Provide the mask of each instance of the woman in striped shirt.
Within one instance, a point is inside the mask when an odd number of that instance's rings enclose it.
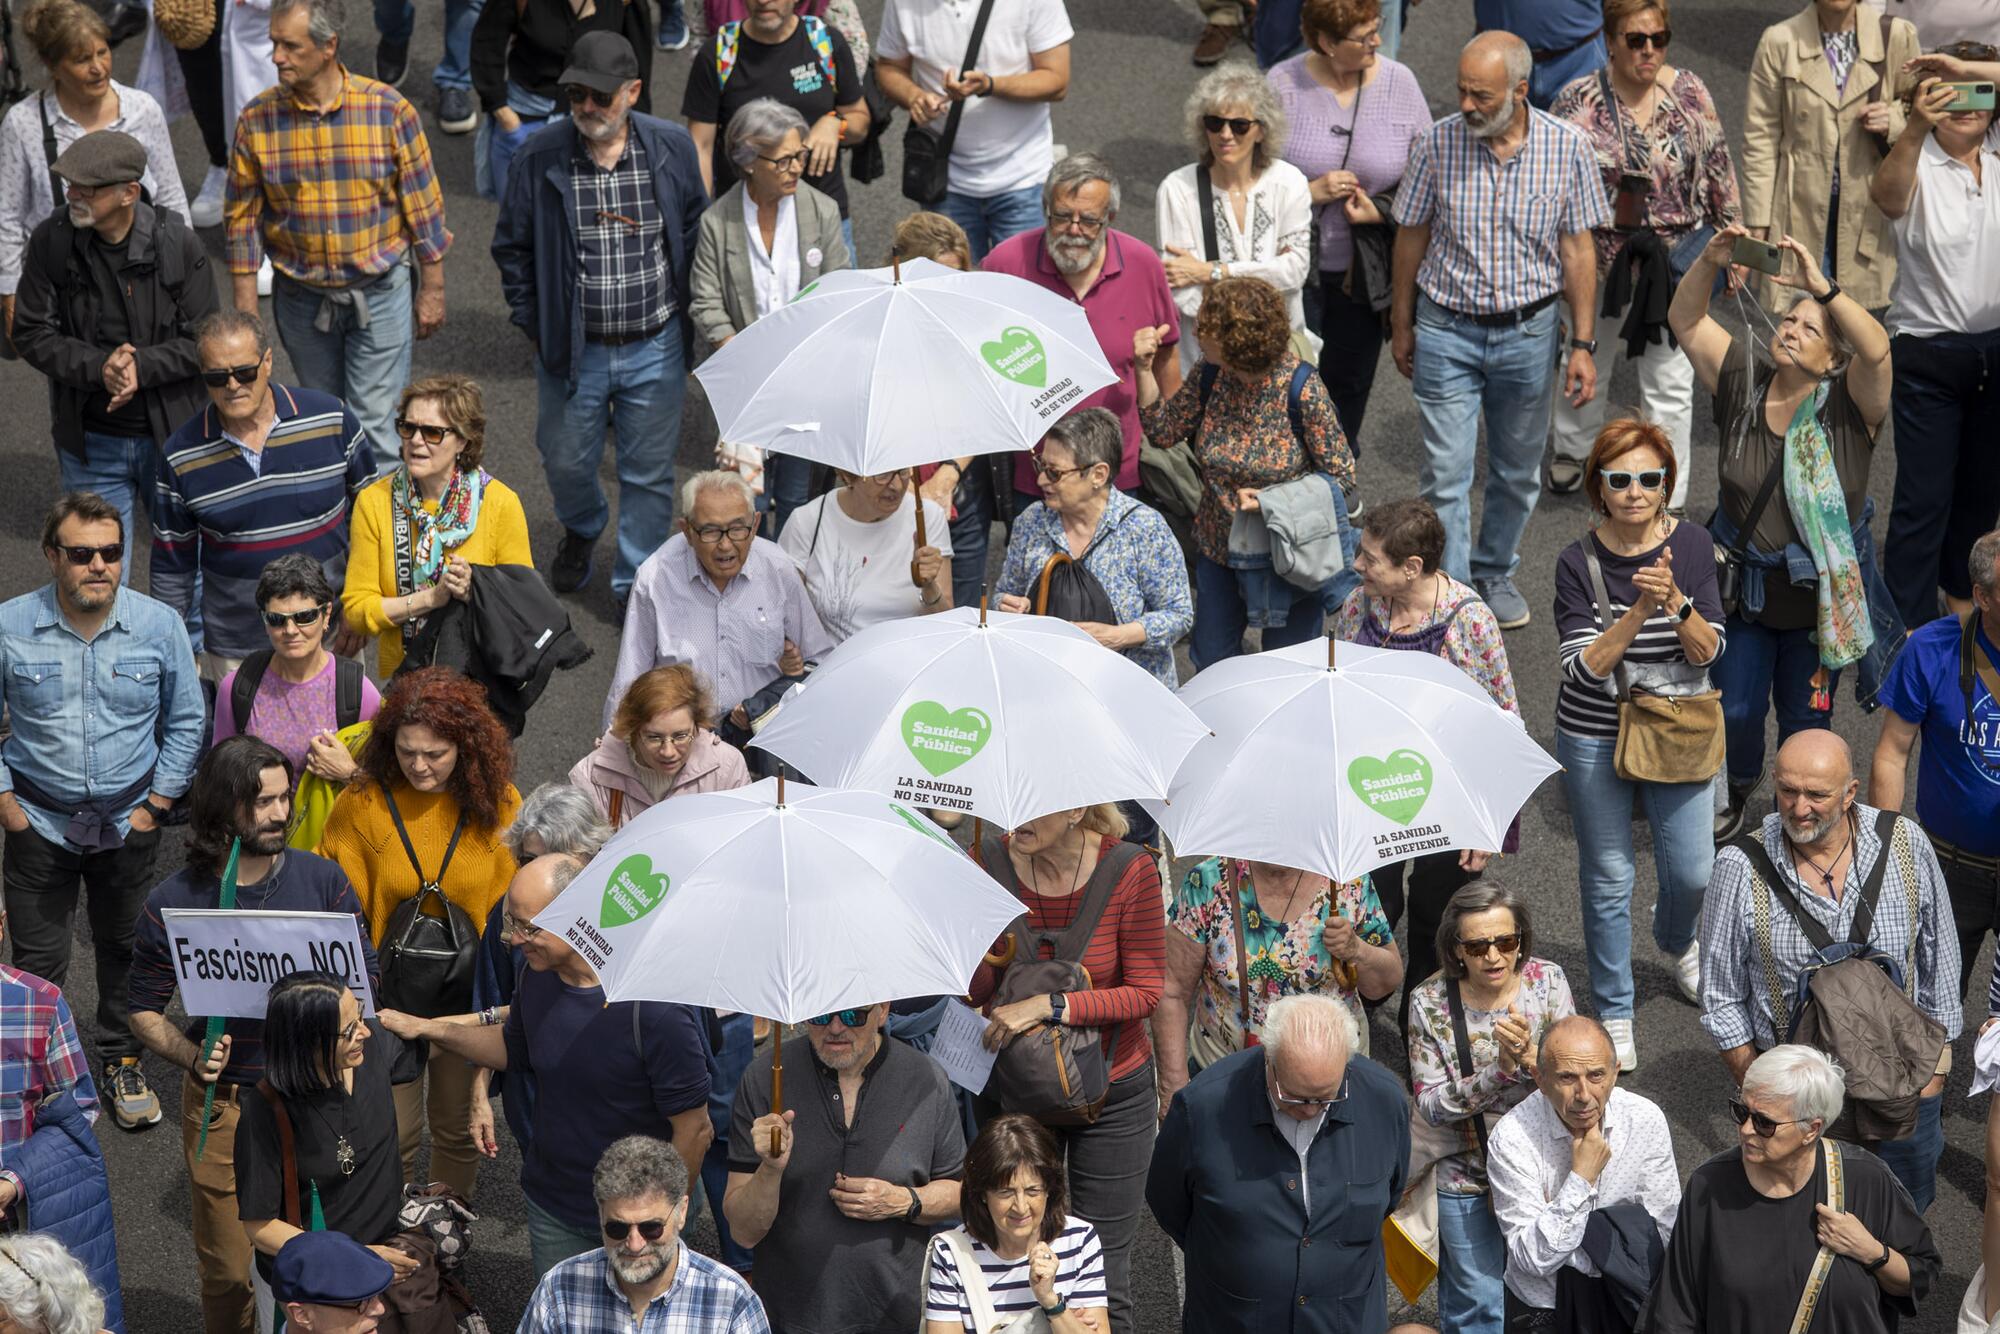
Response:
[[[1104,1334],[1107,1298],[1103,1258],[1096,1232],[1088,1222],[1070,1216],[1062,1154],[1052,1134],[1029,1116],[1010,1114],[995,1118],[982,1129],[966,1156],[962,1189],[963,1226],[931,1239],[927,1260],[924,1334],[989,1334],[995,1319],[1041,1310],[1050,1334]]]
[[[1630,820],[1636,789],[1652,829],[1659,889],[1652,930],[1657,945],[1675,959],[1679,988],[1690,1002],[1699,1003],[1699,962],[1695,933],[1714,850],[1710,782],[1633,783],[1619,777],[1614,760],[1619,729],[1618,678],[1670,678],[1676,692],[1707,688],[1704,669],[1722,653],[1722,612],[1716,583],[1713,539],[1702,526],[1676,521],[1663,510],[1677,478],[1671,438],[1657,424],[1623,417],[1600,430],[1585,464],[1584,489],[1599,518],[1594,528],[1558,556],[1555,611],[1563,669],[1557,702],[1557,755],[1575,832],[1591,986],[1596,1012],[1612,1036],[1622,1071],[1634,1070],[1631,898],[1635,874]],[[1601,570],[1609,607],[1600,613],[1591,571],[1593,561]]]

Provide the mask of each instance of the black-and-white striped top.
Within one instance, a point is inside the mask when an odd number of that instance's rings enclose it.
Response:
[[[1063,1230],[1051,1245],[1057,1257],[1056,1292],[1069,1306],[1079,1309],[1104,1309],[1108,1301],[1101,1246],[1092,1225],[1074,1216],[1065,1218]],[[927,1321],[960,1321],[968,1334],[985,1334],[976,1330],[954,1250],[941,1234],[930,1241],[925,1317]],[[1039,1304],[1028,1283],[1029,1260],[1004,1261],[980,1241],[970,1242],[996,1315],[1004,1317],[1033,1310]]]

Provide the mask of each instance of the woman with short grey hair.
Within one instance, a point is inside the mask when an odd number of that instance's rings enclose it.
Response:
[[[524,799],[519,813],[503,839],[519,864],[525,864],[536,857],[552,853],[572,856],[587,863],[609,837],[612,829],[603,822],[589,794],[570,783],[550,781],[538,786]]]
[[[736,110],[726,131],[727,159],[737,167],[739,179],[710,206],[703,217],[691,275],[690,317],[712,348],[720,348],[753,321],[786,304],[826,273],[850,267],[850,253],[836,202],[801,179],[808,163],[807,126],[798,111],[774,99],[759,97]],[[723,443],[717,463],[744,476],[767,497],[773,515],[768,536],[778,537],[790,515],[810,498],[811,463],[795,456],[773,454],[767,461],[756,448]]]
[[[0,1326],[13,1334],[100,1334],[106,1313],[106,1301],[91,1282],[83,1265],[52,1237],[44,1234],[29,1234],[0,1239]]]
[[[1836,1329],[1854,1334],[1887,1334],[1911,1316],[1936,1282],[1942,1263],[1929,1229],[1907,1193],[1880,1159],[1826,1135],[1845,1098],[1841,1067],[1817,1049],[1789,1044],[1770,1048],[1749,1065],[1740,1092],[1726,1102],[1738,1143],[1695,1169],[1688,1181],[1655,1291],[1649,1329],[1657,1334],[1691,1334],[1711,1330]]]
[[[1278,155],[1287,135],[1284,109],[1260,73],[1246,64],[1227,64],[1201,79],[1186,103],[1186,126],[1196,160],[1168,175],[1159,186],[1157,198],[1160,243],[1168,280],[1182,317],[1180,356],[1184,375],[1201,356],[1193,324],[1209,285],[1229,276],[1263,278],[1282,294],[1294,335],[1305,329],[1302,292],[1311,264],[1312,203],[1310,185],[1301,171]],[[1309,336],[1300,343],[1316,358],[1318,340]]]

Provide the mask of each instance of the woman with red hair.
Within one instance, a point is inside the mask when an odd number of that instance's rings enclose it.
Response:
[[[520,796],[511,781],[514,759],[510,738],[487,704],[483,688],[450,668],[430,667],[394,678],[360,758],[360,772],[332,806],[318,851],[341,865],[360,899],[379,955],[395,909],[433,882],[449,904],[462,909],[476,932],[505,893],[517,863],[501,837],[520,809]],[[427,1113],[433,1148],[431,1176],[471,1198],[480,1158],[468,1130],[474,1069],[463,1060],[434,1051],[425,1080],[395,1088],[404,1180],[415,1180],[416,1150]],[[397,997],[398,1007],[437,1016],[470,1011],[472,969],[467,968],[463,996]]]

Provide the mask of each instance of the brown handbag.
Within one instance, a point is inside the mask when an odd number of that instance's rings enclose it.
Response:
[[[1622,657],[1613,670],[1618,702],[1619,724],[1614,757],[1615,773],[1630,782],[1691,783],[1710,781],[1721,768],[1726,753],[1721,692],[1714,688],[1687,695],[1664,695],[1633,689]],[[1610,602],[1600,563],[1585,537],[1583,549],[1594,594],[1600,631],[1611,625]]]

